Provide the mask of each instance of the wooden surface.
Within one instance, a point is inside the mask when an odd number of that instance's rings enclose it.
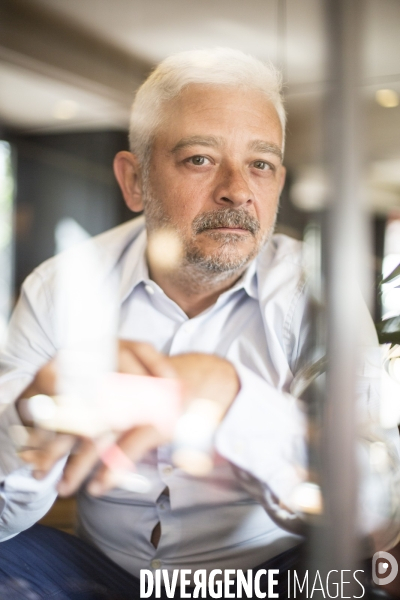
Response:
[[[75,517],[76,511],[76,503],[75,498],[58,498],[50,510],[40,522],[41,524],[53,527],[64,531],[73,534],[74,532]]]

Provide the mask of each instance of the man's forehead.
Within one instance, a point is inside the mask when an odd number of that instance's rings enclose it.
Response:
[[[212,147],[223,147],[224,143],[235,143],[240,139],[242,147],[256,152],[275,155],[282,161],[282,126],[276,108],[269,98],[259,89],[248,89],[219,85],[196,84],[187,85],[177,97],[164,107],[164,117],[154,138],[154,145],[163,148],[164,152],[173,153],[185,147],[198,145]]]

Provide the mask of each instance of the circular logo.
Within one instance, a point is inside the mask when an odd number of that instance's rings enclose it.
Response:
[[[379,585],[383,585],[391,583],[396,577],[398,573],[398,564],[396,560],[392,555],[388,553],[383,551],[379,551],[373,555],[372,566],[372,577],[375,584]]]

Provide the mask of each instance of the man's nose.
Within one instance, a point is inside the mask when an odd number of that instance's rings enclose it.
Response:
[[[219,179],[214,192],[214,198],[217,203],[221,205],[233,207],[238,207],[243,205],[252,203],[254,200],[251,190],[245,176],[239,168],[234,168],[224,168],[219,174]]]

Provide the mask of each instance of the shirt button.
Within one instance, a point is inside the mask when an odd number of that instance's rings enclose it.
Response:
[[[153,559],[150,564],[153,569],[158,569],[160,568],[162,564],[160,560],[156,559]]]
[[[163,468],[163,474],[166,475],[170,475],[173,471],[173,467],[170,465],[168,465]]]
[[[149,295],[153,295],[154,293],[154,289],[149,285],[145,285],[145,289],[146,291]]]
[[[160,503],[159,506],[160,509],[163,510],[165,509],[165,505],[164,503]]]

